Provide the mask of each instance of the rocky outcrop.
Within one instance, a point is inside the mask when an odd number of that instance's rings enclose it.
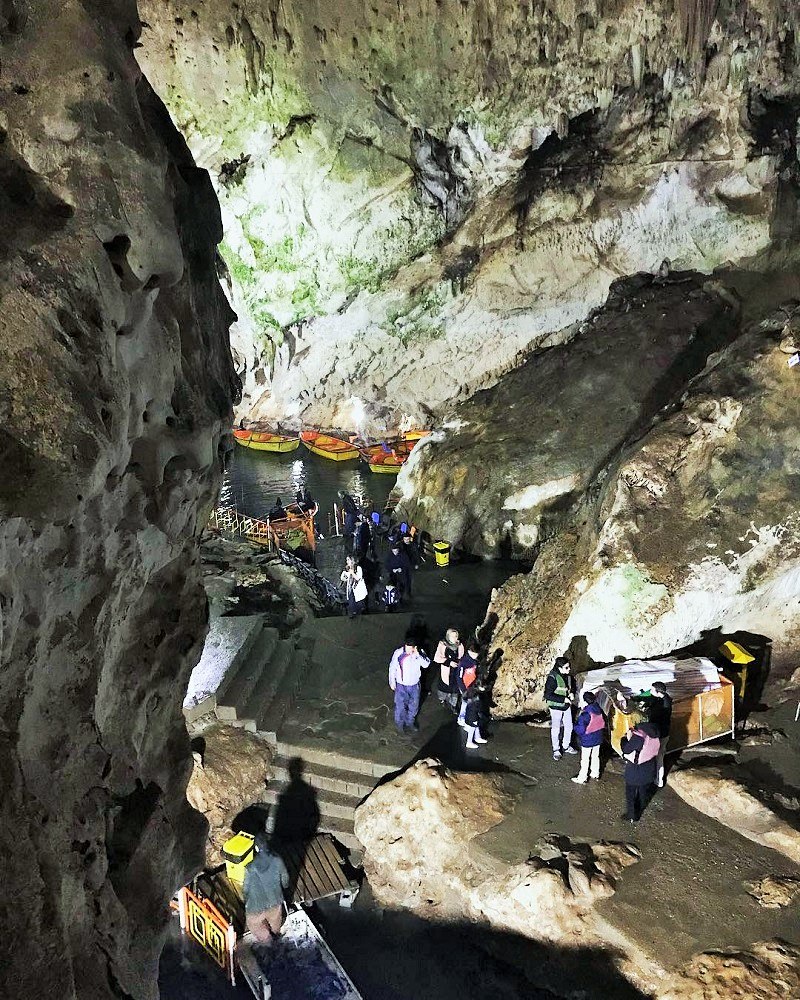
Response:
[[[222,863],[221,850],[224,843],[232,834],[232,822],[244,810],[263,801],[266,785],[271,775],[270,765],[272,757],[270,745],[245,729],[216,725],[199,734],[193,742],[195,764],[187,789],[187,798],[190,804],[208,820],[209,828],[205,862],[212,867]]]
[[[683,392],[688,379],[703,367],[708,356],[739,333],[739,309],[734,299],[693,275],[680,274],[654,279],[646,275],[615,282],[606,304],[589,318],[582,333],[568,344],[539,352],[492,387],[479,393],[455,410],[451,425],[420,446],[397,482],[404,495],[399,511],[412,523],[450,541],[454,547],[484,556],[508,555],[525,558],[558,529],[560,516],[585,495],[627,443],[641,436],[659,411]]]
[[[440,418],[454,404],[495,381],[531,351],[570,339],[618,276],[658,269],[663,261],[708,273],[727,262],[757,272],[793,228],[797,67],[794,51],[797,11],[787,0],[723,4],[621,1],[443,6],[432,0],[395,4],[325,6],[252,0],[227,9],[206,0],[143,1],[145,64],[197,155],[212,169],[223,204],[231,293],[241,318],[236,355],[247,386],[242,413],[257,418],[380,430],[406,414],[418,421]],[[353,396],[366,403],[367,419],[359,422]]]
[[[734,829],[743,836],[783,854],[796,864],[800,864],[800,831],[783,820],[770,808],[753,795],[738,779],[735,773],[717,768],[689,769],[674,770],[670,776],[670,786],[694,808]]]
[[[435,759],[419,761],[393,782],[378,787],[356,812],[355,832],[365,848],[364,864],[372,890],[383,904],[402,907],[437,920],[466,919],[551,944],[586,947],[601,939],[593,908],[595,902],[613,894],[623,870],[640,858],[632,845],[571,843],[567,837],[550,836],[522,865],[499,860],[482,845],[481,837],[513,810],[514,795],[499,775],[450,773]],[[542,970],[538,986],[546,985],[547,974]]]
[[[800,589],[800,539],[795,500],[795,458],[799,444],[796,375],[779,348],[788,312],[780,311],[749,327],[734,343],[711,356],[704,371],[632,441],[596,468],[584,492],[552,501],[552,529],[539,540],[533,572],[512,578],[493,598],[494,644],[504,654],[495,694],[501,714],[540,708],[543,677],[556,653],[581,647],[584,661],[610,662],[616,655],[648,657],[688,645],[708,629],[747,630],[773,639],[772,669],[778,674],[792,667],[800,625],[797,600]],[[554,484],[546,479],[535,486],[544,497]],[[588,424],[601,425],[601,418],[586,415]],[[527,424],[536,439],[536,417]]]
[[[730,950],[726,951],[710,951],[698,955],[681,976],[677,984],[662,995],[664,1000],[787,1000],[800,992],[800,950],[783,942],[773,941],[756,944],[751,951]]]
[[[748,886],[748,891],[759,903],[763,907],[767,909],[776,909],[791,905],[800,894],[800,879],[786,876],[775,876],[769,875]]]
[[[0,490],[0,768],[0,850],[4,859],[0,992],[17,1000],[46,997],[155,998],[157,965],[169,896],[201,861],[205,822],[185,802],[192,761],[180,707],[189,672],[202,649],[207,614],[194,540],[217,490],[237,383],[228,348],[229,308],[216,280],[215,244],[222,238],[219,214],[207,175],[198,168],[132,56],[139,28],[134,4],[121,0],[29,4],[8,0],[1,5],[2,76],[0,80],[0,297],[0,396],[4,474]]]

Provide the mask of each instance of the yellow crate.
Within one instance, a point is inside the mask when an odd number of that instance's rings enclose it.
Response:
[[[229,880],[236,883],[242,884],[244,880],[246,867],[254,858],[254,836],[243,832],[237,834],[225,842],[221,852],[226,864],[226,873]]]
[[[437,567],[445,567],[449,566],[450,550],[450,544],[445,541],[436,541],[433,545],[435,560]]]

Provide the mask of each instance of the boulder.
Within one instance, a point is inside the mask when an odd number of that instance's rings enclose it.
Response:
[[[364,865],[373,891],[382,903],[405,907],[423,914],[436,914],[438,919],[465,918],[541,940],[574,944],[595,932],[592,916],[593,902],[612,894],[623,869],[639,860],[638,850],[627,844],[574,844],[566,837],[550,837],[526,862],[516,864],[500,861],[483,846],[480,838],[512,811],[515,797],[500,775],[450,772],[436,760],[419,761],[398,778],[377,788],[356,812],[355,831],[365,848]]]
[[[206,862],[210,867],[222,863],[220,852],[223,843],[232,833],[232,821],[244,810],[263,801],[265,788],[271,774],[272,751],[270,745],[256,735],[237,727],[215,725],[194,739],[195,761],[186,796],[190,804],[208,820],[209,828],[206,849]]]
[[[748,886],[748,891],[759,903],[763,908],[776,909],[791,905],[800,894],[800,879],[786,876],[777,876],[769,875]]]
[[[756,944],[750,951],[726,950],[704,952],[696,957],[677,980],[663,992],[658,993],[662,1000],[789,1000],[800,995],[800,950],[784,942],[773,941]]]

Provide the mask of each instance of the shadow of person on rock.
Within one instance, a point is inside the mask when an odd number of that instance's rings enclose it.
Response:
[[[290,780],[278,797],[276,806],[273,833],[276,840],[283,844],[304,842],[313,838],[319,829],[320,813],[316,791],[303,777],[305,764],[302,758],[294,757],[289,761],[288,768]]]

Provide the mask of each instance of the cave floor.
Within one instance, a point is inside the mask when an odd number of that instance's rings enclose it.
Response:
[[[309,624],[316,640],[313,670],[278,737],[285,742],[402,767],[420,758],[435,757],[454,769],[504,771],[516,804],[508,818],[479,838],[482,848],[507,861],[524,861],[545,836],[556,834],[579,840],[631,841],[642,851],[642,860],[625,872],[613,897],[598,904],[598,912],[618,931],[665,967],[681,966],[700,950],[748,946],[756,941],[777,938],[800,943],[800,913],[797,909],[765,910],[746,891],[745,884],[770,874],[800,876],[800,869],[782,855],[754,843],[691,808],[668,787],[655,796],[637,827],[620,820],[625,792],[619,762],[607,762],[600,782],[578,787],[569,780],[577,771],[577,756],[552,761],[548,730],[518,720],[494,724],[494,738],[478,751],[465,751],[463,732],[431,693],[424,699],[419,717],[420,731],[412,736],[399,736],[393,727],[386,669],[392,650],[401,643],[415,616],[423,621],[434,643],[451,623],[465,634],[482,620],[490,590],[509,574],[508,565],[453,566],[444,571],[426,567],[415,577],[415,597],[409,613],[373,613],[353,622],[344,618],[318,619]]]

